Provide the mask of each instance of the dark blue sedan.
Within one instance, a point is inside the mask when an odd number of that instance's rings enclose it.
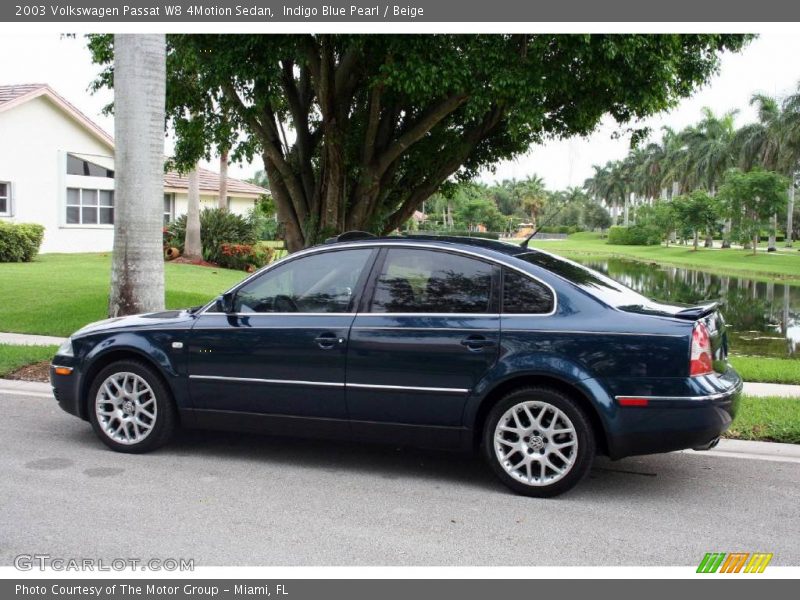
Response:
[[[725,324],[715,305],[688,307],[656,303],[588,268],[537,250],[472,238],[340,236],[337,240],[292,255],[257,272],[206,306],[102,321],[79,330],[60,349],[51,366],[51,382],[61,408],[90,422],[103,443],[120,452],[145,452],[163,445],[179,426],[396,443],[447,449],[481,449],[496,475],[514,491],[533,496],[554,496],[572,487],[586,475],[597,452],[615,458],[689,448],[708,449],[731,424],[743,382],[728,363]]]

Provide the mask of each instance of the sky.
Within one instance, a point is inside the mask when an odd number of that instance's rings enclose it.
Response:
[[[756,92],[778,95],[790,93],[800,81],[800,62],[793,59],[800,55],[800,35],[765,34],[755,40],[741,53],[723,55],[719,73],[691,97],[684,100],[674,109],[641,122],[636,126],[648,126],[656,133],[664,124],[679,129],[699,120],[703,107],[709,106],[718,114],[734,109],[739,111],[736,123],[741,124],[754,120],[756,114],[749,105],[750,96]],[[0,38],[0,84],[46,83],[113,135],[113,118],[101,114],[102,107],[112,100],[112,92],[105,90],[92,95],[87,88],[99,70],[92,62],[83,37],[68,38],[53,34],[19,35],[4,33]],[[543,177],[549,188],[558,189],[581,185],[592,173],[592,165],[624,157],[629,147],[629,137],[612,138],[619,128],[612,119],[606,119],[590,137],[550,142],[532,148],[526,155],[514,160],[498,164],[494,173],[486,172],[481,175],[482,180],[489,182],[510,178],[523,179],[532,173]],[[262,166],[257,162],[251,165],[231,165],[229,172],[232,177],[249,178]],[[171,141],[167,140],[166,152],[171,152]],[[212,163],[209,167],[217,170],[217,163]]]

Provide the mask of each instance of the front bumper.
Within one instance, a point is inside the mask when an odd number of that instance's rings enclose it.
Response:
[[[619,407],[613,425],[614,432],[609,450],[612,458],[622,458],[626,456],[668,452],[685,449],[709,449],[730,426],[736,414],[741,397],[743,382],[736,372],[730,369],[721,380],[728,385],[722,391],[692,396],[639,396],[647,400],[647,406]]]
[[[85,419],[87,418],[80,402],[80,373],[77,371],[75,361],[70,357],[56,356],[49,370],[50,381],[53,391],[54,396],[62,409],[68,413],[79,417]],[[56,370],[60,367],[65,367],[71,369],[70,374],[58,374]]]

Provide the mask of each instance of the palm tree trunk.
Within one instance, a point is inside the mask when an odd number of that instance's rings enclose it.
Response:
[[[724,221],[723,232],[723,238],[721,248],[731,248],[731,242],[730,238],[732,230],[732,219],[728,218]]]
[[[625,193],[624,202],[624,219],[623,223],[625,227],[629,226],[629,222],[630,200],[630,194]]]
[[[184,254],[185,258],[198,261],[203,259],[202,250],[200,220],[200,204],[199,181],[199,174],[196,167],[188,174],[188,198],[187,217],[184,250]]]
[[[114,93],[116,158],[114,240],[108,313],[110,317],[160,310],[164,309],[164,264],[162,243],[165,96],[166,68],[166,42],[164,34],[115,34],[114,39]]]
[[[772,252],[776,251],[777,216],[776,212],[772,216],[770,220],[770,229],[768,239],[768,244],[767,251]]]
[[[694,232],[693,241],[693,250],[697,252],[699,245],[699,230],[696,229]]]
[[[788,192],[787,221],[785,243],[786,247],[792,247],[793,243],[792,237],[793,229],[793,217],[795,193],[794,181],[793,180],[789,187]],[[794,177],[794,172],[791,176]]]
[[[218,208],[222,210],[227,211],[229,207],[228,200],[228,170],[229,152],[227,148],[223,148],[220,152],[219,163],[219,187]]]

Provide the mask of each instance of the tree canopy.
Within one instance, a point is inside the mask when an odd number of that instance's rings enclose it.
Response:
[[[533,142],[590,133],[607,113],[621,124],[665,110],[690,93],[716,70],[721,51],[739,51],[749,38],[743,35],[702,35],[252,35],[168,35],[168,114],[177,136],[176,162],[186,166],[222,146],[230,145],[232,160],[261,155],[290,250],[294,250],[346,229],[367,229],[381,234],[392,231],[407,220],[425,199],[453,180],[471,179],[481,170],[525,152]],[[94,60],[104,66],[96,85],[112,85],[113,37],[100,35],[89,38]]]

